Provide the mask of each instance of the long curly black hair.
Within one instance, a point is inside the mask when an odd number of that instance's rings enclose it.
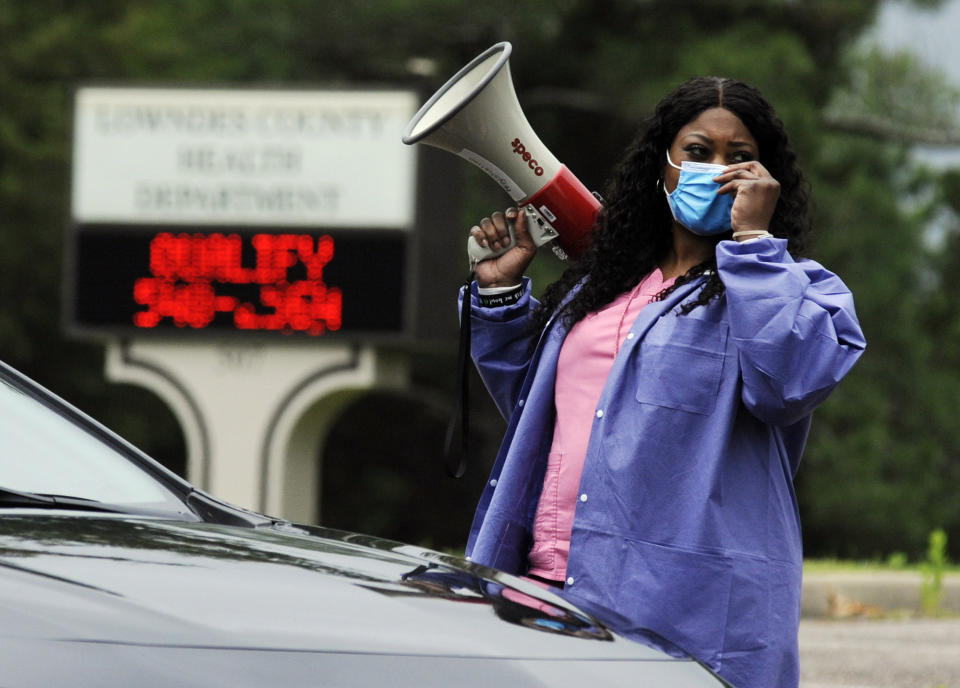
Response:
[[[708,108],[721,107],[733,113],[743,122],[757,141],[760,162],[780,184],[780,194],[770,226],[771,234],[788,240],[788,251],[794,256],[802,256],[810,231],[808,216],[808,185],[800,169],[782,124],[771,106],[757,90],[739,81],[717,77],[701,77],[684,82],[661,101],[626,151],[605,193],[605,206],[592,232],[590,245],[578,262],[570,266],[559,279],[545,290],[540,308],[535,312],[532,325],[540,331],[572,287],[584,280],[583,286],[564,308],[561,316],[568,329],[587,314],[601,308],[638,283],[667,255],[672,245],[672,216],[661,186],[661,175],[667,152],[680,129]],[[703,276],[704,281],[697,300],[685,306],[684,313],[723,295],[724,286],[716,270],[716,258],[712,257],[677,278],[672,287],[658,295],[661,299],[674,289]]]

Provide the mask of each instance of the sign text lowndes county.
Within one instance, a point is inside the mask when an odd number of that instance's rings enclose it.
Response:
[[[400,141],[400,134],[416,103],[410,92],[300,91],[80,88],[76,98],[72,214],[77,223],[226,224],[410,229],[414,220],[415,153]]]

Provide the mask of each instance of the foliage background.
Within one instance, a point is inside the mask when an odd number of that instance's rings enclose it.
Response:
[[[80,83],[184,85],[401,85],[431,92],[471,57],[500,39],[513,41],[512,72],[525,112],[542,139],[592,188],[600,190],[625,143],[662,95],[688,76],[709,73],[740,78],[760,88],[779,110],[812,183],[819,239],[811,255],[839,273],[853,290],[869,344],[868,353],[818,414],[797,484],[808,555],[870,557],[901,551],[920,557],[930,529],[946,528],[955,558],[960,552],[960,424],[954,421],[960,395],[960,307],[954,278],[960,265],[960,172],[927,169],[910,153],[916,143],[956,144],[958,93],[937,73],[906,54],[888,54],[860,40],[878,12],[879,0],[487,0],[154,0],[0,0],[0,295],[0,356],[100,419],[182,472],[184,443],[169,409],[142,389],[105,383],[101,346],[65,339],[59,321],[63,237],[68,217],[71,92]],[[442,476],[439,453],[454,369],[452,352],[414,352],[414,391],[403,396],[372,395],[357,402],[332,435],[325,458],[324,523],[447,547],[460,547],[503,424],[475,383],[478,460],[463,483],[451,483]],[[505,200],[481,173],[467,172],[462,228]],[[547,253],[536,265],[535,282],[541,287],[558,274],[559,266]],[[384,424],[389,441],[369,436],[371,422]]]

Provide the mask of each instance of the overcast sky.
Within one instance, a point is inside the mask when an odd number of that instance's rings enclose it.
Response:
[[[888,0],[880,11],[874,35],[878,41],[893,48],[909,48],[928,63],[947,72],[955,84],[960,85],[960,0],[946,0],[940,9],[931,11],[921,10],[902,0]]]
[[[910,3],[903,0],[888,0],[879,12],[877,24],[871,37],[892,49],[909,49],[929,64],[944,71],[955,86],[960,86],[960,0],[946,0],[940,9],[930,11],[918,9]],[[960,167],[960,148],[936,149],[920,147],[915,150],[915,155],[927,164],[936,167]]]

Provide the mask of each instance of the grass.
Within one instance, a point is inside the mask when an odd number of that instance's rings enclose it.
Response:
[[[805,573],[859,572],[910,572],[919,574],[923,572],[924,562],[906,562],[896,558],[893,562],[878,560],[850,560],[828,559],[805,559],[803,569]],[[943,570],[947,573],[960,573],[960,565],[954,564],[947,564]]]

